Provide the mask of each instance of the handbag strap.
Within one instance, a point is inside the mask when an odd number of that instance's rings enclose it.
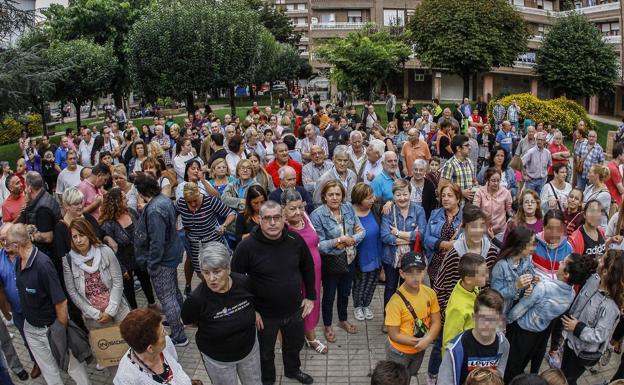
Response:
[[[586,154],[585,155],[581,160],[580,164],[584,164],[584,163],[587,158],[591,153],[593,151],[594,145],[590,146],[587,146],[588,149]]]
[[[414,319],[415,322],[417,322],[419,318],[418,317],[412,305],[411,304],[403,294],[399,291],[401,290],[397,290],[396,293],[403,301],[406,307],[411,314]]]
[[[563,213],[563,209],[560,202],[558,195],[555,190],[553,185],[552,182],[549,182],[549,184],[554,195],[557,201],[557,203],[560,211],[561,210]]]

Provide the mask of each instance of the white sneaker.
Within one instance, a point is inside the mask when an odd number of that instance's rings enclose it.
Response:
[[[365,317],[364,312],[362,307],[358,307],[354,309],[354,316],[356,320],[361,321],[365,320]]]
[[[372,320],[374,317],[374,315],[372,311],[369,307],[364,307],[363,310],[364,316],[366,320]]]
[[[437,383],[437,375],[436,377],[432,377],[428,375],[426,381],[426,385],[436,385]]]

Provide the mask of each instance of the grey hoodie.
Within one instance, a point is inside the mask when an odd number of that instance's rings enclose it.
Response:
[[[620,315],[620,310],[614,301],[599,290],[600,282],[600,278],[598,274],[594,274],[587,281],[573,303],[568,313],[578,319],[579,322],[572,333],[564,330],[563,334],[569,345],[577,355],[581,352],[596,352],[603,353],[607,347],[607,344],[610,340]]]

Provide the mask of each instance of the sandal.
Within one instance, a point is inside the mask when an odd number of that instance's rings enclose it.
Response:
[[[324,333],[324,335],[326,339],[329,343],[332,343],[336,341],[336,337],[335,333],[331,327],[327,328],[325,328]]]
[[[326,354],[328,351],[328,347],[321,342],[317,339],[315,339],[311,341],[306,338],[305,341],[306,345],[310,348],[311,348],[320,354]]]
[[[357,327],[349,322],[347,321],[341,321],[338,323],[338,327],[339,327],[347,332],[347,333],[352,334],[356,334],[357,332]]]

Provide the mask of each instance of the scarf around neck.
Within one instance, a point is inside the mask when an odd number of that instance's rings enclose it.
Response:
[[[82,270],[86,272],[91,274],[99,270],[99,266],[101,259],[101,252],[99,247],[92,246],[88,251],[86,257],[72,250],[69,252],[72,262],[76,265]],[[86,263],[92,260],[91,266],[87,265]]]

